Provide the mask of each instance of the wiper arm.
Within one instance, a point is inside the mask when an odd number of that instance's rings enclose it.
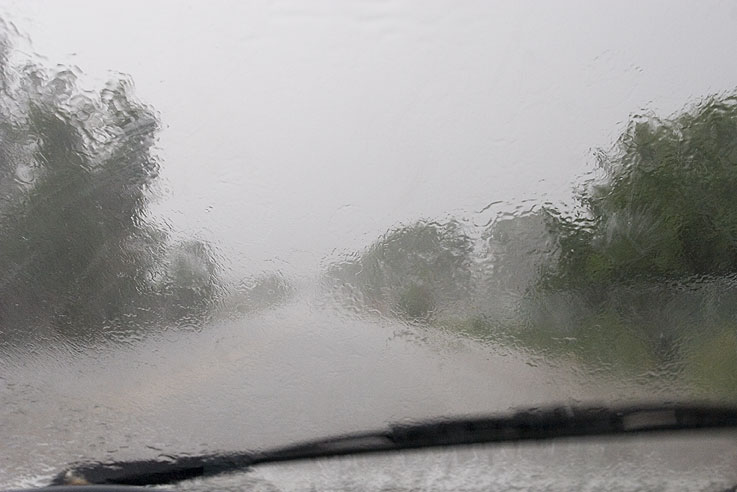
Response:
[[[157,485],[245,470],[259,464],[318,458],[444,446],[450,446],[513,441],[540,440],[573,437],[614,435],[646,432],[737,427],[737,407],[725,407],[682,405],[643,405],[618,408],[595,407],[591,408],[561,407],[534,409],[498,416],[438,420],[424,423],[391,426],[381,431],[347,435],[264,451],[177,457],[163,461],[151,460],[123,462],[83,464],[61,473],[53,480],[52,485],[106,484],[133,485]]]

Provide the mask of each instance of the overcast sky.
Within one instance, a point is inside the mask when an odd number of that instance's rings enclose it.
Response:
[[[423,217],[459,216],[481,225],[500,210],[512,210],[525,200],[566,200],[576,179],[593,166],[592,149],[611,145],[632,113],[650,109],[665,116],[708,94],[737,87],[737,2],[614,1],[610,2],[370,1],[123,1],[0,1],[0,10],[32,43],[29,55],[48,63],[77,65],[93,84],[109,78],[109,71],[131,74],[140,98],[158,109],[165,127],[160,136],[164,192],[154,209],[176,229],[215,241],[238,273],[280,268],[288,273],[309,271],[334,251],[359,248],[393,225]],[[500,203],[480,214],[492,202]]]

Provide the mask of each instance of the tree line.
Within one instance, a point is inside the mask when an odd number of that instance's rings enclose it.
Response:
[[[737,94],[712,94],[668,119],[651,114],[633,115],[612,148],[596,152],[597,176],[581,183],[565,210],[542,204],[529,214],[500,218],[480,233],[468,230],[459,219],[421,220],[393,228],[362,250],[349,253],[322,271],[322,281],[330,293],[366,310],[414,322],[475,315],[488,330],[500,324],[494,318],[517,319],[520,326],[534,324],[561,331],[606,317],[638,328],[652,344],[667,352],[675,339],[672,326],[707,319],[733,320],[737,309],[737,192]],[[0,47],[0,339],[37,328],[70,335],[130,327],[203,324],[222,308],[243,313],[285,302],[296,289],[278,272],[253,277],[233,286],[224,281],[216,247],[201,238],[174,239],[175,234],[150,217],[148,207],[155,193],[160,165],[155,149],[161,122],[155,109],[137,99],[131,78],[120,76],[95,93],[81,89],[75,70],[59,67],[51,69],[30,61],[20,66],[11,62],[12,44],[5,38]]]
[[[501,217],[480,233],[461,227],[459,221],[419,221],[390,231],[364,250],[352,253],[332,265],[325,274],[325,284],[352,304],[407,321],[420,321],[456,329],[467,334],[516,344],[522,347],[575,354],[597,364],[629,365],[638,370],[656,367],[689,367],[695,376],[734,394],[737,388],[728,375],[737,369],[737,158],[737,93],[710,95],[666,119],[653,114],[633,115],[611,149],[596,151],[596,173],[578,185],[568,204],[558,208],[543,203],[527,214]]]
[[[99,92],[82,91],[74,70],[64,68],[48,69],[32,61],[18,67],[10,62],[12,46],[6,38],[0,47],[0,326],[4,338],[40,329],[67,335],[90,334],[89,327],[138,326],[159,322],[199,323],[211,312],[222,286],[218,278],[219,266],[211,244],[197,238],[173,240],[168,230],[148,217],[147,207],[161,167],[154,151],[161,122],[155,110],[136,98],[132,81],[123,76],[106,84]]]

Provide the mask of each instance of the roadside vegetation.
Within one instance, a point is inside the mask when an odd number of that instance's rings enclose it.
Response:
[[[160,123],[156,110],[136,97],[132,79],[121,75],[94,91],[82,88],[76,70],[62,66],[49,67],[33,61],[14,62],[12,41],[6,38],[0,40],[0,348],[33,340],[55,343],[61,340],[94,340],[111,337],[123,339],[166,329],[197,329],[229,307],[238,312],[258,309],[286,298],[290,289],[286,280],[266,276],[236,284],[223,280],[223,265],[215,246],[204,239],[187,236],[152,218],[148,208],[157,195],[160,161],[156,153]]]
[[[383,315],[392,315],[409,322],[421,321],[476,338],[534,351],[553,357],[571,357],[594,369],[635,375],[667,371],[709,393],[737,398],[737,165],[737,96],[732,94],[710,96],[666,120],[651,114],[634,116],[611,149],[596,152],[597,168],[593,178],[581,183],[564,211],[543,204],[530,214],[500,218],[474,239],[455,222],[420,222],[392,230],[362,252],[354,252],[326,272],[327,285],[344,289],[349,299]]]
[[[597,151],[593,177],[581,182],[565,208],[542,204],[527,214],[501,216],[483,230],[471,230],[459,219],[422,220],[396,226],[360,251],[349,252],[323,269],[321,283],[329,296],[354,310],[436,328],[553,357],[573,358],[592,368],[635,375],[667,371],[705,391],[737,398],[737,94],[712,95],[666,119],[652,114],[634,115],[611,149]],[[160,164],[156,149],[160,122],[156,110],[137,99],[132,80],[120,75],[96,92],[82,89],[75,70],[60,66],[49,68],[33,61],[14,62],[11,41],[2,39],[0,49],[0,347],[30,338],[49,341],[126,335],[163,329],[200,327],[214,318],[240,316],[280,305],[295,297],[296,287],[279,272],[267,272],[236,282],[224,280],[224,267],[216,246],[201,238],[187,236],[152,218],[148,208],[156,196]]]

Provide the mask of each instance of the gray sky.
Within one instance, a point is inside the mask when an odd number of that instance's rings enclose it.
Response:
[[[158,109],[165,126],[160,142],[164,183],[155,211],[176,229],[216,241],[237,273],[279,268],[288,273],[309,271],[331,252],[363,247],[392,225],[422,217],[458,216],[483,225],[498,210],[512,210],[524,200],[566,200],[577,177],[593,166],[592,148],[611,145],[631,114],[647,108],[665,116],[706,94],[733,89],[737,84],[737,2],[655,1],[570,2],[346,1],[316,1],[119,2],[67,1],[0,2],[0,11],[31,39],[32,50],[49,64],[77,64],[92,85],[108,78],[110,70],[132,75],[140,98]],[[479,214],[489,202],[501,203]]]

